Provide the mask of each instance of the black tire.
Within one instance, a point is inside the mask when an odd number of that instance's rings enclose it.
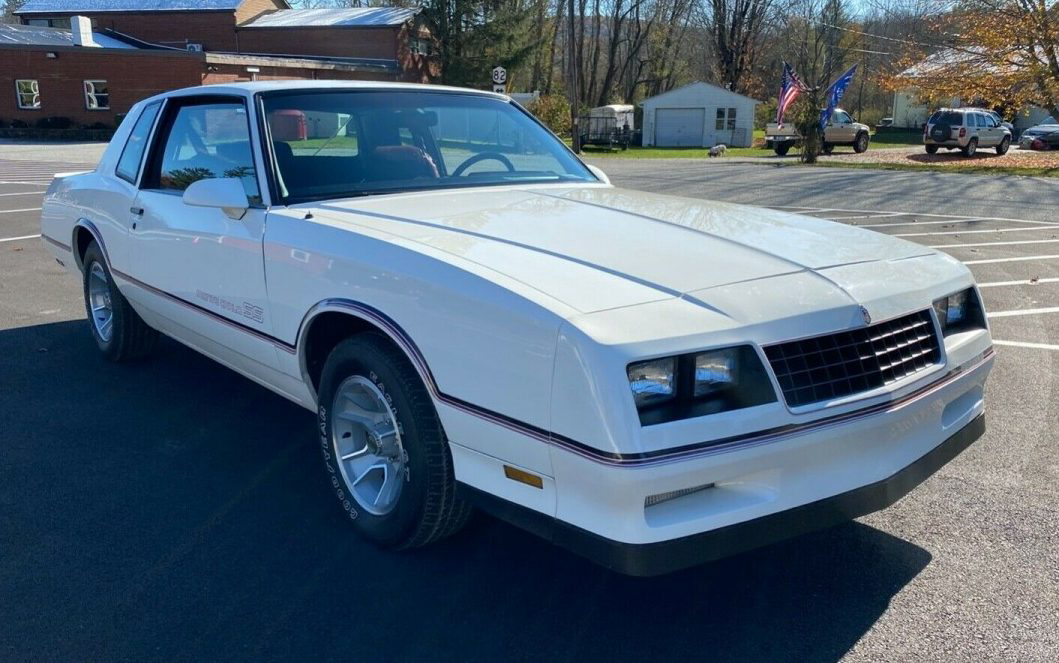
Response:
[[[931,139],[937,143],[941,143],[950,140],[952,133],[952,127],[948,124],[941,123],[933,125],[931,128],[929,134]]]
[[[971,138],[968,142],[966,146],[961,149],[962,154],[966,157],[971,157],[976,153],[978,144],[978,138]]]
[[[383,548],[399,550],[423,546],[453,534],[465,525],[471,513],[471,506],[456,495],[456,486],[450,450],[439,418],[426,389],[410,362],[386,337],[374,332],[366,332],[352,337],[338,344],[328,357],[323,368],[319,393],[318,425],[322,455],[331,487],[359,534]],[[356,375],[367,377],[385,396],[392,408],[401,432],[401,443],[407,456],[407,475],[394,508],[383,515],[375,515],[361,508],[347,486],[337,462],[337,448],[331,438],[331,417],[336,391],[343,380]]]
[[[791,143],[776,143],[774,146],[774,152],[779,156],[783,156],[787,155],[791,147]]]
[[[855,153],[862,153],[868,150],[869,142],[869,137],[867,133],[861,132],[856,137],[853,147]]]
[[[834,149],[834,145],[830,143],[823,143],[821,150],[824,155],[831,155]]]
[[[114,362],[131,361],[141,359],[151,354],[157,344],[159,334],[143,321],[120,292],[114,282],[109,268],[100,248],[96,242],[92,240],[87,248],[82,261],[83,283],[83,291],[88,325],[93,338],[104,357]],[[89,293],[93,269],[101,268],[105,277],[111,311],[111,320],[109,338],[103,338],[93,319],[94,314]]]
[[[1010,138],[1005,136],[1002,140],[1000,144],[996,148],[996,153],[1001,156],[1006,154],[1010,146]]]
[[[925,145],[925,149],[926,153],[931,154],[936,154],[939,149],[937,145],[927,144],[929,145]]]

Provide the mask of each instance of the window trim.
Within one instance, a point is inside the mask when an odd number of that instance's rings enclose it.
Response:
[[[153,136],[161,117],[165,110],[163,107],[165,99],[146,104],[137,116],[130,129],[129,134],[114,167],[114,175],[136,187],[141,179],[153,140]],[[121,161],[128,147],[132,133],[148,108],[155,105],[160,106],[148,130],[143,152],[140,156],[135,176],[130,180],[119,171]]]
[[[110,101],[109,83],[107,79],[83,79],[82,84],[82,89],[86,111],[107,111],[111,110]],[[92,92],[91,95],[94,96],[97,94],[105,94],[107,99],[107,106],[98,106],[92,107],[89,103],[89,99],[88,84],[103,83],[107,88],[107,92],[103,93]]]
[[[43,106],[41,96],[39,79],[15,79],[16,99],[16,105],[19,110],[42,110]],[[38,98],[38,104],[35,106],[26,106],[22,104],[22,93],[19,88],[19,84],[25,82],[30,82],[34,83],[37,89],[35,93]]]
[[[145,160],[141,168],[138,190],[182,196],[184,191],[169,189],[164,189],[148,179],[153,170],[160,168],[165,146],[163,139],[167,140],[179,110],[186,106],[192,106],[214,104],[241,104],[247,114],[247,130],[258,189],[258,201],[250,200],[250,208],[265,208],[264,197],[265,190],[262,185],[262,177],[256,157],[260,146],[254,144],[261,139],[256,137],[253,128],[253,121],[250,116],[251,110],[247,98],[241,95],[219,94],[199,94],[167,97],[156,121]]]

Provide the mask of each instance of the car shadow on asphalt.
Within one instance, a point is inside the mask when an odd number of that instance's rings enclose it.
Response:
[[[848,651],[882,615],[895,595],[932,560],[925,549],[861,523],[852,523],[671,575],[651,579],[619,576],[506,524],[480,515],[466,531],[430,548],[404,553],[384,553],[353,536],[324,479],[313,431],[314,416],[174,342],[165,341],[151,360],[127,365],[108,364],[98,356],[82,320],[0,331],[0,524],[5,552],[0,558],[0,620],[17,636],[7,650],[11,656],[65,659],[263,660],[645,660],[834,661]]]

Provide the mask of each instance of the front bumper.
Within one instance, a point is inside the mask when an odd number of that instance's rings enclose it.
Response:
[[[624,543],[612,540],[465,485],[460,486],[462,495],[491,514],[528,530],[617,572],[637,576],[660,575],[742,552],[847,521],[886,508],[899,500],[978,439],[985,432],[985,415],[981,413],[933,449],[914,462],[886,478],[821,500],[709,531],[669,540],[640,544]]]

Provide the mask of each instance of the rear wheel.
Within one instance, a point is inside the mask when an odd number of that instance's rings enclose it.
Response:
[[[962,150],[963,155],[967,157],[974,156],[977,150],[978,142],[978,138],[971,138],[967,144]]]
[[[776,143],[774,146],[774,152],[779,156],[783,156],[787,155],[791,147],[791,143]]]
[[[115,361],[125,361],[139,359],[148,355],[153,351],[158,339],[158,332],[151,328],[143,321],[116,287],[99,245],[93,241],[87,247],[82,261],[83,271],[83,292],[90,331],[99,349],[106,358]]]
[[[926,153],[931,154],[936,154],[938,151],[938,147],[937,145],[927,144],[929,145],[925,145],[925,149]]]
[[[996,153],[999,155],[1005,155],[1010,147],[1010,137],[1004,137],[1000,143],[996,148]]]
[[[868,148],[869,143],[869,139],[868,134],[863,132],[857,135],[853,148],[856,153],[861,153],[865,152]]]
[[[451,456],[442,426],[426,389],[408,360],[383,336],[368,332],[345,340],[334,349],[324,365],[320,386],[318,419],[321,450],[331,486],[358,533],[384,548],[403,549],[425,545],[458,531],[467,521],[471,507],[457,496]]]

